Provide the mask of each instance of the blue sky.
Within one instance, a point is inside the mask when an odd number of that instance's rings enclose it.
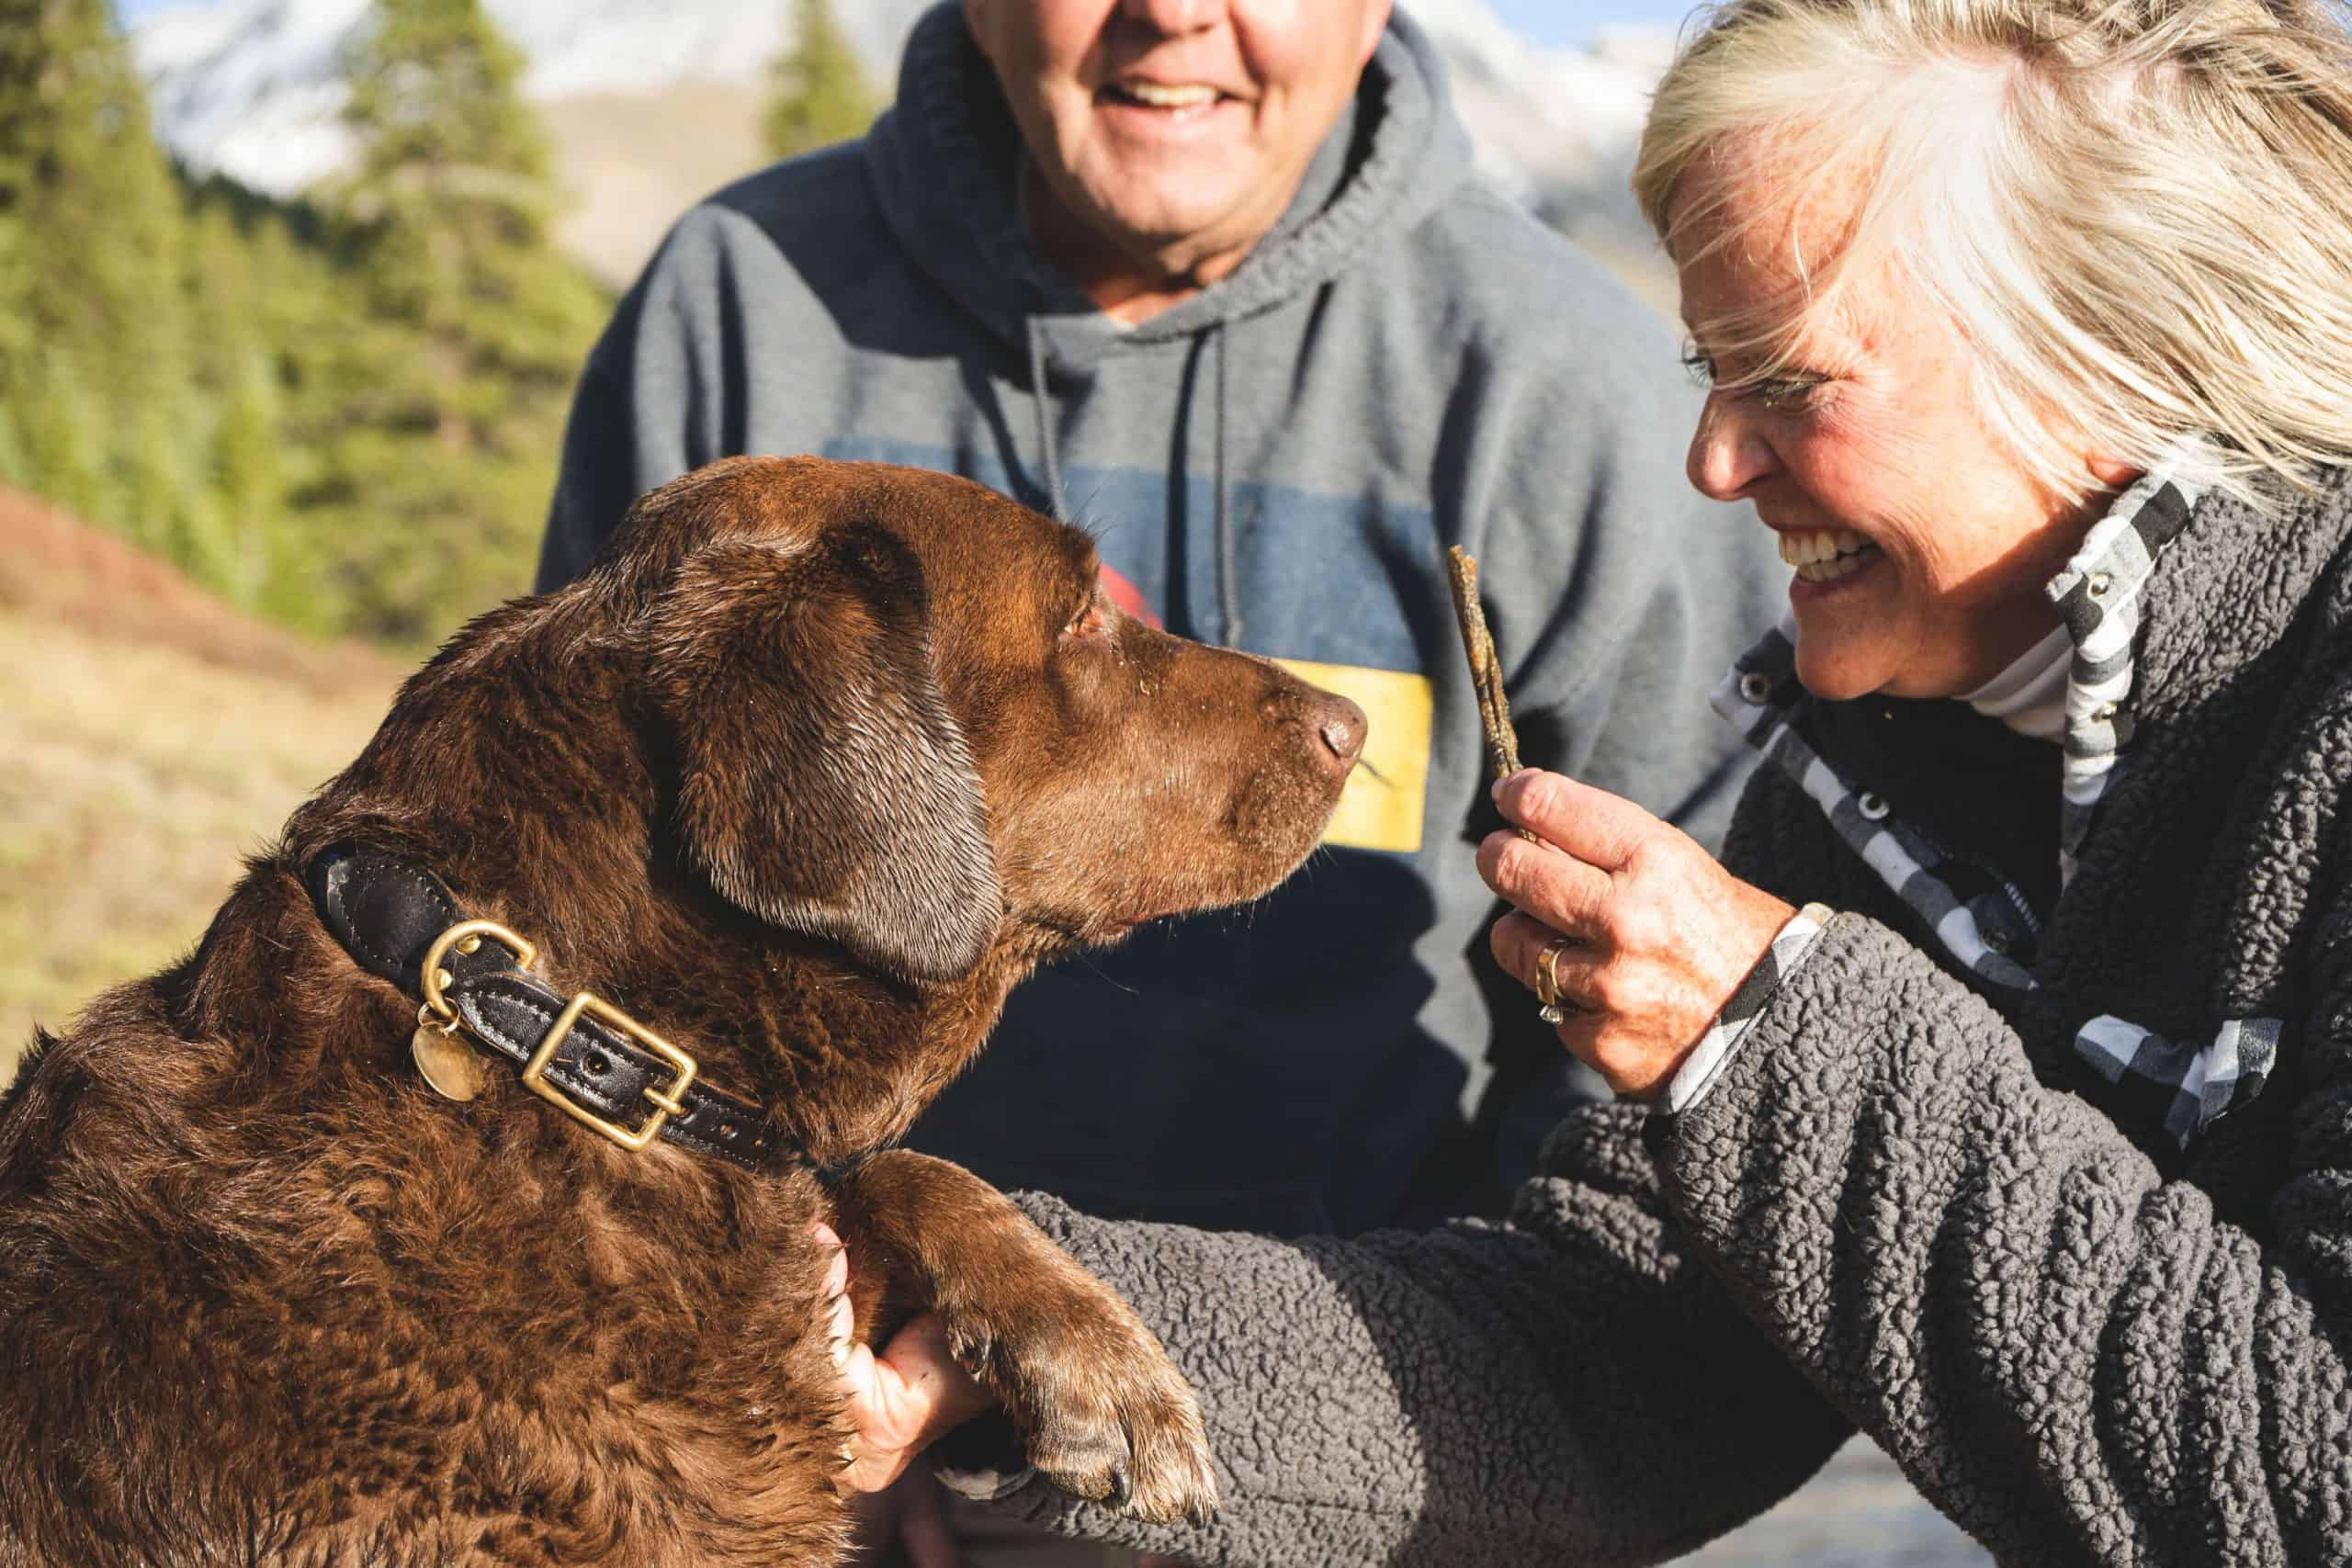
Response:
[[[1507,22],[1539,43],[1553,47],[1579,47],[1588,42],[1594,28],[1606,25],[1636,24],[1677,26],[1695,8],[1701,0],[1488,0],[1497,13]]]
[[[1626,22],[1676,24],[1690,12],[1698,0],[1490,0],[1498,13],[1513,26],[1540,43],[1554,47],[1582,46],[1596,26]],[[172,4],[175,0],[117,0],[117,12],[128,26]]]

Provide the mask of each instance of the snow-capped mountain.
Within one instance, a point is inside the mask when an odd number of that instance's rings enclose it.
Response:
[[[1489,172],[1546,217],[1608,254],[1645,254],[1648,242],[1623,188],[1647,95],[1670,53],[1671,36],[1648,29],[1610,34],[1593,52],[1544,51],[1513,31],[1481,0],[1408,0],[1410,10],[1443,48],[1458,100]],[[370,0],[199,0],[157,14],[132,33],[133,52],[149,85],[159,130],[176,153],[199,173],[218,170],[260,190],[287,196],[334,172],[349,152],[339,121],[341,54],[365,19]],[[740,118],[786,39],[786,0],[486,0],[487,9],[530,61],[524,91],[552,109],[560,143],[578,118],[560,112],[565,102],[613,103],[707,88]],[[876,82],[891,82],[901,39],[930,0],[858,0],[835,9]],[[565,173],[594,206],[604,150],[567,158]],[[645,159],[629,170],[632,210],[647,201]],[[680,208],[701,189],[690,178],[670,204]]]
[[[337,167],[348,148],[335,117],[342,102],[340,59],[368,15],[368,0],[199,0],[158,13],[131,34],[135,60],[147,83],[160,131],[175,151],[198,172],[220,171],[256,189],[288,196]],[[702,0],[683,6],[665,0],[487,0],[486,9],[530,62],[523,86],[527,96],[545,102],[578,95],[652,92],[684,80],[754,85],[786,41],[785,0]],[[888,81],[898,45],[925,0],[868,0],[842,9],[842,25],[877,81]]]

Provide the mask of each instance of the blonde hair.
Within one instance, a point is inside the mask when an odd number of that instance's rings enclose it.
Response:
[[[1670,254],[1750,240],[1711,224],[1706,206],[1674,201],[1677,182],[1702,157],[1739,153],[1768,166],[1791,214],[1810,201],[1843,200],[1846,240],[1830,257],[1793,257],[1799,295],[1748,322],[1770,373],[1806,316],[1887,265],[1948,311],[1968,346],[1978,407],[1988,427],[2052,492],[2077,499],[2090,490],[2083,451],[2144,468],[2197,434],[2214,434],[2188,478],[2255,499],[2271,474],[2308,491],[2321,468],[2352,463],[2352,39],[2331,0],[1729,0],[1706,15],[1661,82],[1639,150],[1634,192]]]

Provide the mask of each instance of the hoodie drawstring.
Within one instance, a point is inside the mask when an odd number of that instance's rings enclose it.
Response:
[[[1244,630],[1240,608],[1227,462],[1228,377],[1227,326],[1221,320],[1211,328],[1214,343],[1215,372],[1214,473],[1216,513],[1216,545],[1220,602],[1221,643],[1227,648],[1239,648]]]
[[[1227,330],[1221,321],[1209,329],[1214,362],[1214,424],[1215,542],[1220,612],[1220,643],[1238,649],[1246,626],[1240,610],[1235,532],[1227,456],[1229,398]],[[1069,522],[1047,380],[1043,331],[1039,318],[1032,314],[1025,321],[1032,404],[1048,512],[1057,522]]]
[[[1025,320],[1033,409],[1044,469],[1048,513],[1057,522],[1069,522],[1061,475],[1057,440],[1050,410],[1042,329],[1038,317],[1030,314]]]

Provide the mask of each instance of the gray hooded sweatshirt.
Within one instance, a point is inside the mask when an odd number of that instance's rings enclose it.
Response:
[[[1562,1055],[1522,994],[1498,979],[1484,946],[1492,904],[1465,846],[1490,826],[1477,716],[1442,566],[1448,544],[1476,553],[1528,758],[1636,798],[1712,841],[1723,831],[1746,760],[1702,701],[1716,673],[1772,616],[1769,539],[1744,513],[1691,496],[1679,460],[1697,409],[1663,326],[1578,253],[1477,179],[1429,40],[1399,16],[1278,229],[1228,277],[1139,326],[1111,321],[1031,247],[1017,203],[1024,160],[1000,91],[952,6],[937,8],[910,38],[897,101],[865,141],[767,169],[691,210],[626,299],[587,367],[573,414],[540,579],[548,586],[578,574],[636,494],[707,459],[746,451],[887,460],[961,473],[1095,530],[1102,556],[1176,631],[1285,660],[1366,706],[1372,739],[1324,852],[1274,897],[1246,913],[1169,923],[1021,987],[987,1056],[927,1116],[913,1140],[1006,1186],[1044,1186],[1098,1212],[1286,1233],[1362,1230],[1421,1203],[1457,1211],[1490,1207],[1555,1117]]]

